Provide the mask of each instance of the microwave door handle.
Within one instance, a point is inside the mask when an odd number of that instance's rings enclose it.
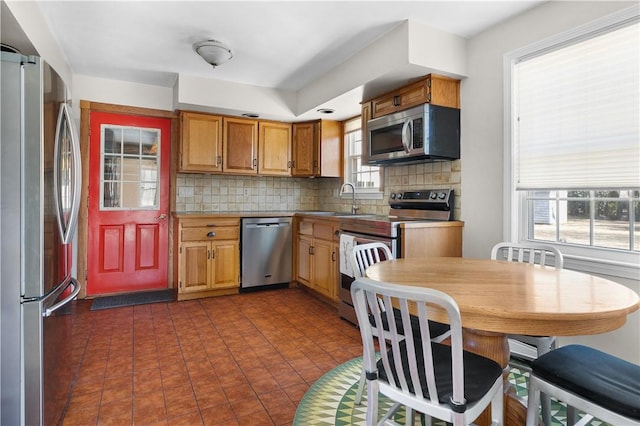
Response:
[[[410,148],[412,129],[411,130],[412,125],[412,121],[410,120],[406,120],[403,125],[401,133],[401,140],[405,153],[409,153],[410,152]]]

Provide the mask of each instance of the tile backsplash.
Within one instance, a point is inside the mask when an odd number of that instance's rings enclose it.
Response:
[[[349,212],[352,199],[348,196],[341,198],[338,193],[343,180],[336,178],[294,178],[187,174],[181,173],[177,175],[176,211],[185,212],[230,212],[316,210],[339,211]],[[454,219],[460,219],[461,197],[461,160],[386,167],[384,171],[384,193],[382,199],[357,199],[356,203],[360,213],[387,215],[389,208],[387,202],[390,192],[408,190],[453,188],[455,192]]]
[[[179,173],[177,176],[176,211],[185,212],[276,211],[311,210],[317,209],[318,201],[318,179],[301,178],[240,176],[189,174]]]

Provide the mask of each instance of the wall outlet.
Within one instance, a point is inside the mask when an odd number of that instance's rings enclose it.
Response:
[[[250,194],[250,189],[248,188],[244,188],[244,196],[249,196]]]
[[[178,190],[178,196],[181,197],[193,197],[194,195],[194,191],[193,187],[179,187]]]

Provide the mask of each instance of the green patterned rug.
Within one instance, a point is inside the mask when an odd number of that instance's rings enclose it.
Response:
[[[362,358],[360,357],[349,361],[331,370],[315,382],[306,393],[297,408],[292,426],[330,426],[365,425],[366,411],[366,389],[360,405],[356,405],[354,401],[362,367]],[[526,367],[518,368],[519,364],[514,361],[509,374],[509,381],[516,391],[518,396],[526,400],[527,396],[527,382],[528,374]],[[552,426],[565,424],[566,416],[566,406],[552,399]],[[379,405],[380,414],[386,412],[392,405],[391,401],[380,394]],[[405,424],[404,410],[399,410],[394,419],[401,424]],[[593,426],[603,426],[607,424],[594,420],[588,425]],[[446,423],[434,419],[433,426],[445,426]],[[416,416],[416,425],[422,425],[421,416]]]

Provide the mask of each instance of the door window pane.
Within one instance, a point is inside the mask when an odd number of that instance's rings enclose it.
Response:
[[[102,170],[101,201],[101,210],[108,210],[157,209],[159,201],[157,191],[160,174],[159,146],[160,142],[160,129],[153,129],[107,125],[102,125],[102,147],[103,151],[101,165]]]

